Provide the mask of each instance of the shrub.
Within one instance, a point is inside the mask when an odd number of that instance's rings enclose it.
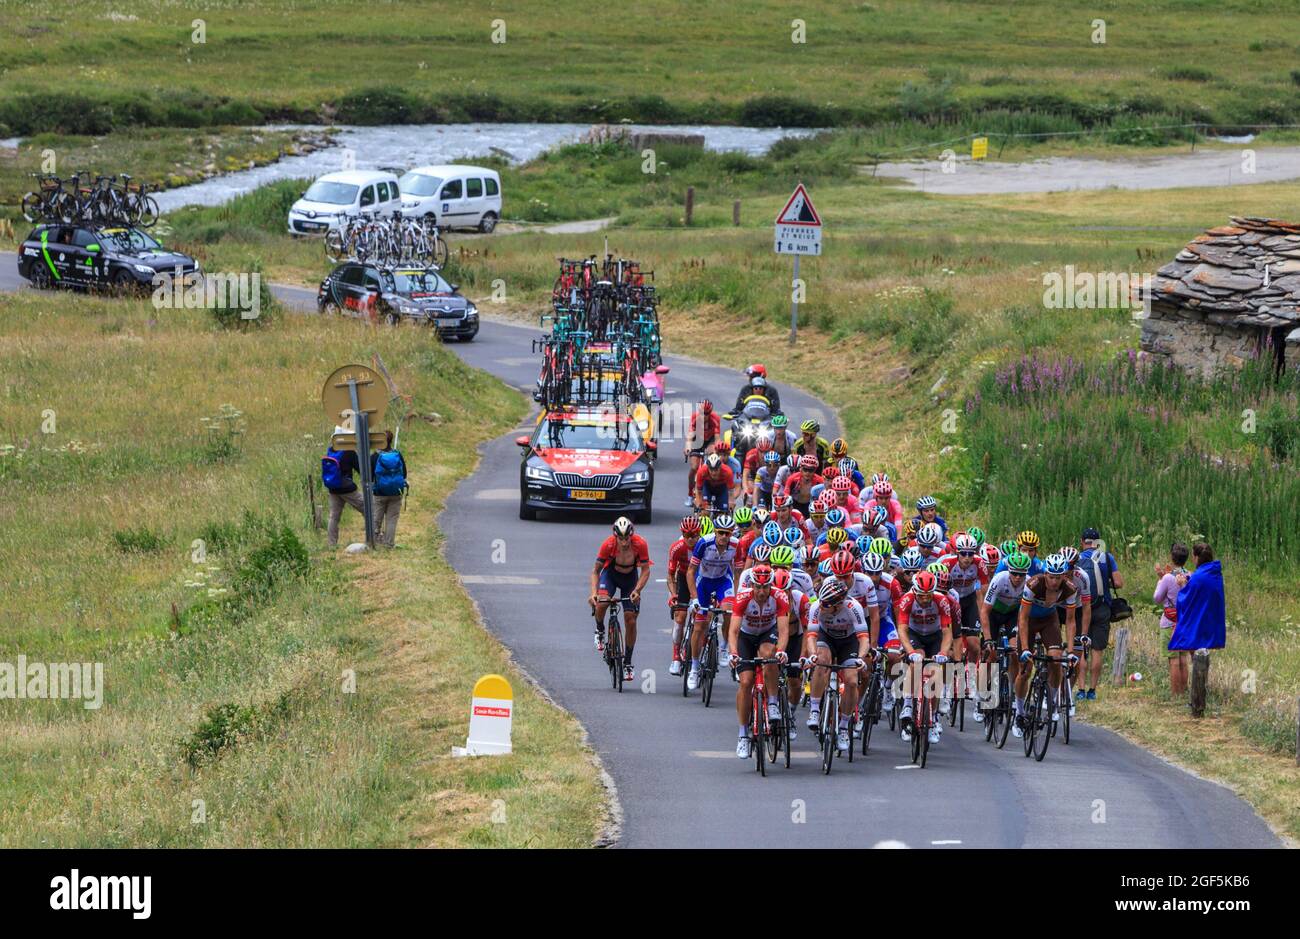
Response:
[[[1179,65],[1164,68],[1160,70],[1161,76],[1169,80],[1199,82],[1210,82],[1218,77],[1207,69],[1189,65]]]
[[[274,535],[246,556],[236,572],[233,583],[236,593],[251,598],[265,597],[274,591],[283,579],[306,576],[310,569],[310,557],[307,549],[287,525],[282,525]]]
[[[420,102],[409,91],[395,86],[381,86],[348,93],[336,103],[339,122],[362,125],[372,125],[414,123],[422,108]]]
[[[165,542],[162,537],[145,527],[137,529],[129,529],[117,530],[113,532],[113,538],[119,550],[124,553],[133,554],[155,553],[162,549]]]

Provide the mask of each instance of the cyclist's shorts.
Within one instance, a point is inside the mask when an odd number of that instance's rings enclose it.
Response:
[[[850,659],[857,657],[859,643],[856,635],[840,638],[831,637],[818,632],[816,646],[828,648],[833,657],[833,664],[840,665]]]
[[[884,648],[893,650],[901,648],[901,641],[898,635],[896,628],[892,622],[888,620],[882,620],[879,627],[880,639],[880,643]]]
[[[770,632],[762,634],[753,634],[740,631],[738,637],[737,647],[734,651],[743,659],[754,659],[759,657],[759,649],[764,644],[770,643],[775,644],[778,636],[775,626]],[[737,666],[738,673],[755,670],[756,665],[743,663]]]
[[[698,495],[716,510],[726,512],[729,507],[729,490],[726,485],[711,485],[707,480],[698,486]]]
[[[921,634],[909,629],[909,639],[915,651],[922,652],[925,657],[932,658],[939,654],[942,649],[943,634],[941,630],[926,634]]]
[[[696,579],[696,593],[702,613],[712,606],[725,606],[730,608],[730,601],[734,592],[732,579],[729,575],[721,578],[707,578],[701,577]]]
[[[973,593],[961,598],[961,622],[960,635],[965,636],[976,636],[982,633],[978,612],[977,593]]]
[[[610,600],[617,594],[621,597],[621,601],[624,611],[639,612],[639,603],[633,603],[629,598],[637,583],[639,576],[636,570],[626,573],[616,572],[611,564],[602,570],[598,584],[598,598],[602,601]]]
[[[798,659],[802,656],[803,633],[794,633],[788,637],[787,644],[785,650],[789,661],[786,667],[786,673],[788,677],[798,676],[802,670],[798,663]]]
[[[674,591],[676,598],[676,602],[670,602],[670,607],[673,612],[687,609],[689,605],[689,592],[687,579],[687,575],[683,572],[679,572],[674,575],[675,579]]]
[[[1058,619],[1054,612],[1047,616],[1041,617],[1030,616],[1028,624],[1028,637],[1030,649],[1032,648],[1035,635],[1040,636],[1044,645],[1048,647],[1060,647],[1062,643],[1061,627]]]
[[[995,642],[1005,635],[1012,646],[1016,645],[1018,622],[1018,609],[1014,609],[1004,612],[1000,612],[995,609],[989,610],[990,630]]]

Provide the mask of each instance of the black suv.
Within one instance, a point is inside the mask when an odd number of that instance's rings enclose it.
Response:
[[[402,266],[389,268],[352,261],[340,263],[322,282],[318,294],[318,309],[323,313],[348,313],[384,320],[395,325],[405,318],[435,327],[440,337],[469,341],[478,333],[479,318],[476,306],[457,292],[458,285],[449,284],[434,267]]]
[[[199,263],[189,256],[167,250],[150,235],[136,228],[111,226],[99,227],[58,223],[45,223],[34,228],[18,250],[18,273],[38,288],[67,287],[107,287],[126,292],[152,288],[155,274],[173,275],[179,266],[183,281],[201,273]]]

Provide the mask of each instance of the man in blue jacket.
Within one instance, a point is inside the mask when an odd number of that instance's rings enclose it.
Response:
[[[1211,546],[1204,542],[1196,542],[1191,549],[1197,565],[1191,574],[1179,579],[1182,585],[1176,603],[1177,621],[1168,645],[1169,651],[1188,651],[1223,648],[1226,642],[1226,600],[1220,562],[1215,560]]]
[[[352,476],[360,469],[357,455],[354,450],[335,449],[335,438],[349,432],[345,427],[336,426],[326,455],[322,459],[322,480],[328,493],[330,512],[327,530],[328,543],[332,548],[337,546],[339,535],[339,525],[345,505],[350,505],[364,516],[363,497]]]

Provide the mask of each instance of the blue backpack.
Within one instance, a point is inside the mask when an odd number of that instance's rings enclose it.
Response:
[[[376,460],[374,487],[374,493],[383,496],[394,496],[399,495],[408,487],[403,471],[401,454],[395,450],[386,450],[378,453]]]
[[[342,451],[330,448],[322,459],[321,464],[321,471],[322,481],[327,489],[331,491],[336,491],[346,486],[346,480],[341,468],[341,461]]]

